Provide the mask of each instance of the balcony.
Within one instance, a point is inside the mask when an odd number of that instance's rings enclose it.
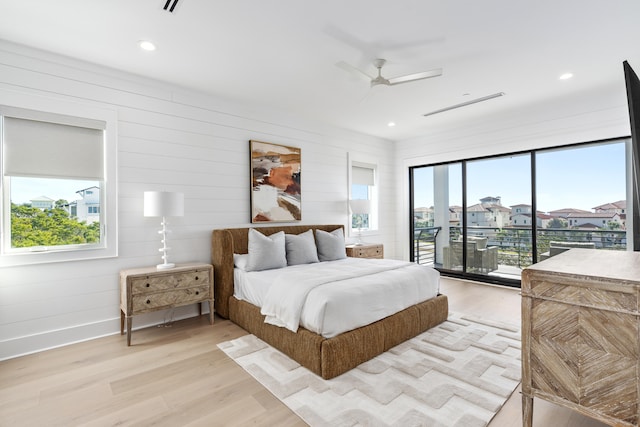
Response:
[[[502,228],[468,227],[466,256],[468,268],[466,272],[510,279],[520,280],[521,271],[533,263],[532,248],[532,229],[509,227]],[[626,230],[591,230],[542,228],[537,230],[537,260],[539,261],[575,247],[603,250],[627,250]],[[462,271],[461,227],[449,227],[449,248],[438,248],[436,242],[438,234],[442,232],[441,227],[428,227],[414,229],[414,261],[419,264],[431,266],[446,271]],[[497,252],[497,264],[493,259],[493,252]],[[482,239],[482,246],[478,246],[475,242]],[[453,249],[455,245],[460,246],[455,254]],[[481,252],[486,248],[487,252]]]

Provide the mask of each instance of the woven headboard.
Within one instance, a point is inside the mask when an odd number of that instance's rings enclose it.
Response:
[[[244,254],[248,252],[248,232],[249,228],[235,228],[231,229],[218,229],[212,231],[211,251],[212,263],[214,267],[214,286],[215,310],[218,315],[225,318],[229,318],[229,307],[228,302],[234,291],[233,258],[233,253]],[[293,226],[283,226],[257,227],[255,229],[266,235],[270,235],[283,230],[287,234],[300,234],[310,229],[316,230],[318,229],[329,232],[340,228],[344,229],[343,225],[297,225]]]

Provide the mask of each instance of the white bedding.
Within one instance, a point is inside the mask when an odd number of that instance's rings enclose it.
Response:
[[[299,325],[328,338],[376,321],[437,295],[439,290],[439,273],[435,269],[403,261],[348,258],[343,260],[299,265],[278,269],[254,272],[246,272],[236,268],[234,274],[235,296],[262,308],[264,314],[268,315],[268,322],[296,331]]]

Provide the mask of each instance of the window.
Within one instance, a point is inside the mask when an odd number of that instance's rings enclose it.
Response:
[[[37,97],[22,96],[13,105],[0,105],[0,145],[2,149],[0,168],[2,195],[0,202],[1,231],[0,252],[0,266],[85,259],[117,255],[116,229],[115,185],[110,185],[115,179],[115,117],[113,112],[88,107],[82,108],[64,103],[43,102]]]
[[[371,164],[356,162],[351,162],[350,179],[351,183],[350,192],[350,203],[351,225],[352,235],[354,230],[358,230],[358,232],[377,229],[377,197],[376,174],[376,166]]]
[[[518,286],[521,271],[529,265],[560,253],[568,247],[614,250],[627,250],[627,234],[626,215],[620,214],[627,204],[628,151],[629,139],[610,140],[537,150],[436,165],[414,166],[409,169],[410,203],[414,220],[410,232],[412,261],[435,266],[447,274]],[[462,213],[460,220],[444,215],[429,224],[418,214],[427,209]]]

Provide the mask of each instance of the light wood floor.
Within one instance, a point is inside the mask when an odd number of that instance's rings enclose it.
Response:
[[[0,363],[0,426],[69,426],[80,425],[103,426],[129,425],[190,426],[302,426],[307,425],[217,348],[216,344],[247,334],[243,330],[228,321],[217,318],[214,326],[208,325],[207,316],[175,322],[171,327],[155,327],[133,332],[131,348],[126,346],[126,338],[119,335],[107,337],[6,361]],[[448,295],[451,311],[477,315],[488,319],[520,323],[520,298],[518,290],[443,278],[442,292]],[[534,427],[602,427],[606,425],[554,405],[534,399]],[[521,427],[521,399],[518,389],[492,421],[490,427]]]

